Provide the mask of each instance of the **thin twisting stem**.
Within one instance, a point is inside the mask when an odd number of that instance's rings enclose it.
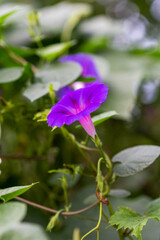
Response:
[[[106,153],[103,152],[105,151],[103,151],[101,142],[98,136],[96,134],[95,143],[96,145],[99,150],[100,153],[104,161],[105,162],[107,163],[108,173],[105,178],[104,181],[109,179],[111,177],[112,173],[112,164],[110,160],[110,159]]]
[[[12,60],[18,63],[19,63],[24,66],[28,63],[25,59],[17,55],[10,50],[5,43],[6,42],[1,41],[0,44],[0,48],[1,46],[8,55],[9,55]],[[39,72],[38,71],[38,70],[35,66],[31,64],[32,71],[35,73]]]
[[[27,204],[41,209],[52,213],[56,213],[59,211],[57,210],[56,210],[40,205],[30,201],[24,199],[19,197],[15,197],[16,200],[23,202]],[[75,215],[85,212],[90,209],[97,205],[100,202],[98,201],[92,204],[87,207],[80,210],[67,212],[61,212],[62,215],[68,216]]]
[[[99,215],[99,219],[97,224],[96,227],[92,229],[81,238],[81,240],[82,240],[91,233],[96,230],[99,229],[100,223],[101,223],[102,213],[102,202],[100,202],[100,206]]]
[[[75,139],[74,135],[70,134],[67,130],[66,128],[62,127],[61,126],[61,130],[63,135],[66,139],[67,140],[73,143],[77,148],[81,154],[89,164],[93,170],[94,171],[96,172],[97,170],[95,166],[92,162],[87,156],[79,145],[79,144]]]

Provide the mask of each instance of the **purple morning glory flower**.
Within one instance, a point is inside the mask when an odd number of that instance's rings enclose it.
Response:
[[[82,126],[89,135],[93,138],[95,138],[96,132],[95,128],[91,119],[90,113],[94,111],[99,108],[102,102],[105,102],[108,92],[108,86],[105,85],[101,83],[95,83],[87,87],[83,88],[70,92],[64,96],[61,100],[52,107],[50,112],[47,118],[47,122],[49,126],[54,127],[56,126],[59,127],[63,126],[64,124],[69,125],[76,121],[79,121]]]
[[[75,54],[71,54],[64,56],[59,59],[60,62],[75,62],[79,64],[82,68],[82,76],[85,77],[94,78],[99,81],[102,81],[100,74],[99,74],[93,59],[90,55],[83,53],[79,53]]]
[[[93,59],[90,55],[83,53],[79,53],[75,54],[71,54],[64,56],[59,59],[60,62],[75,62],[79,64],[82,68],[82,76],[88,78],[94,78],[97,80],[95,81],[101,82],[102,80],[100,74],[99,74]],[[77,81],[72,84],[72,88],[70,87],[66,87],[60,88],[57,92],[57,94],[60,99],[68,92],[82,88],[83,88],[86,86],[88,86],[94,82],[86,83]]]

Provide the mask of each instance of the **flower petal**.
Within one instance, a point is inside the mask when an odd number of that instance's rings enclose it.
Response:
[[[75,121],[87,116],[98,108],[100,107],[101,103],[105,101],[107,97],[108,91],[108,87],[103,84],[99,84],[95,83],[97,84],[93,84],[88,87],[76,90],[77,91],[70,92],[61,99],[58,103],[53,106],[50,113],[47,118],[47,121],[48,125],[53,127],[55,126],[60,127],[64,125],[65,124],[69,125]]]
[[[96,80],[102,81],[100,74],[99,74],[94,61],[93,57],[87,54],[81,53],[77,53],[79,54],[71,54],[64,56],[60,58],[60,62],[69,62],[67,61],[75,62],[80,64],[82,68],[82,76],[87,77],[91,77],[96,78]]]

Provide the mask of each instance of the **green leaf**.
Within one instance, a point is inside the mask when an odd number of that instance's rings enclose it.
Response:
[[[10,203],[0,204],[0,235],[7,229],[8,229],[14,224],[21,221],[25,217],[27,210],[27,208],[25,204],[24,203],[14,202],[8,202]]]
[[[54,34],[56,33],[61,34],[62,30],[63,29],[65,25],[70,19],[72,16],[72,20],[73,22],[73,17],[74,15],[74,19],[77,23],[84,15],[89,15],[92,9],[91,5],[83,3],[76,3],[62,2],[52,6],[46,7],[40,10],[39,12],[40,20],[40,24],[42,28],[43,33],[49,35],[53,37],[53,32]]]
[[[17,55],[19,55],[23,57],[26,57],[31,56],[35,54],[36,50],[28,47],[22,47],[8,46],[9,49]]]
[[[124,189],[111,189],[109,193],[109,196],[113,197],[124,198],[130,196],[130,192]]]
[[[26,97],[31,101],[33,102],[34,101],[40,98],[45,95],[49,92],[49,84],[46,84],[38,82],[36,83],[35,83],[26,88],[23,94]]]
[[[47,117],[51,110],[52,109],[45,109],[44,111],[36,113],[34,116],[33,120],[37,120],[38,122],[43,121],[47,121]]]
[[[95,63],[97,69],[99,73],[103,80],[103,81],[107,81],[107,85],[108,83],[109,74],[110,70],[110,66],[107,58],[105,57],[93,54],[90,54],[90,55],[93,59]]]
[[[52,61],[52,60],[66,52],[69,48],[75,44],[75,41],[71,41],[69,42],[61,43],[49,45],[49,46],[41,48],[36,50],[37,55],[44,59],[48,61]]]
[[[4,189],[0,189],[0,199],[4,201],[5,202],[6,202],[22,194],[28,190],[37,183],[32,183],[34,184],[24,186],[20,186],[12,187]]]
[[[115,111],[108,111],[110,112],[105,112],[100,114],[93,117],[92,119],[94,126],[96,126],[109,119],[119,114]],[[82,126],[81,125],[77,125],[76,128],[82,128]]]
[[[61,169],[55,169],[47,171],[50,173],[61,173],[70,174],[70,170],[69,169],[61,168],[63,169],[59,168]]]
[[[0,84],[2,84],[15,81],[19,79],[22,75],[24,70],[24,68],[20,67],[12,67],[14,68],[10,68],[0,69]]]
[[[149,145],[142,145],[140,146],[132,147],[122,151],[114,156],[112,159],[112,162],[117,164],[114,167],[114,172],[115,172],[117,176],[124,177],[125,177],[136,174],[138,172],[142,171],[142,170],[150,165],[159,157],[160,153],[160,148],[159,146]]]
[[[78,174],[82,174],[83,173],[83,169],[80,165],[70,164],[65,164],[64,162],[63,166],[70,171],[70,175],[71,174],[74,176]]]
[[[82,71],[80,65],[79,65],[75,63],[71,63],[67,62],[69,63],[61,63],[55,64],[49,68],[43,69],[45,70],[40,70],[36,76],[37,78],[37,82],[27,87],[23,94],[26,97],[31,101],[37,100],[38,99],[43,96],[49,92],[49,87],[51,83],[53,85],[53,89],[57,91],[58,89],[71,83],[79,77]]]
[[[5,14],[0,15],[0,25],[1,25],[6,21],[8,17],[15,13],[17,10],[18,9],[13,9],[15,10],[12,10]]]
[[[104,50],[105,48],[105,51],[108,44],[109,46],[109,40],[108,38],[104,36],[100,37],[94,36],[96,37],[92,37],[87,40],[86,38],[84,43],[83,41],[82,43],[79,47],[78,50],[79,52],[92,53],[96,52],[100,50]]]
[[[72,164],[63,164],[64,166],[64,168],[54,169],[49,171],[49,173],[62,173],[69,174],[74,176],[78,174],[82,174],[83,170],[81,166]]]
[[[160,221],[160,198],[157,199],[149,203],[145,212],[143,216],[133,210],[133,209],[125,207],[119,207],[119,211],[115,212],[111,217],[109,221],[110,224],[113,225],[117,225],[117,228],[118,230],[122,228],[126,229],[128,228],[133,231],[130,233],[138,238],[138,240],[142,240],[141,233],[141,232],[143,228],[147,223],[148,220],[151,219],[155,219],[158,221]]]
[[[119,207],[119,211],[115,212],[115,214],[110,217],[109,223],[112,225],[118,225],[117,230],[122,229],[120,228],[124,227],[124,229],[128,228],[132,230],[132,234],[136,236],[139,240],[142,240],[141,233],[143,226],[145,226],[147,222],[148,218],[142,218],[142,216],[133,210],[133,209],[125,207]]]
[[[107,79],[105,79],[106,84],[110,83],[109,84],[109,93],[107,99],[107,101],[102,105],[101,110],[104,111],[108,111],[113,109],[119,113],[120,117],[127,119],[130,117],[130,113],[132,110],[134,105],[135,99],[135,88],[143,77],[145,73],[145,68],[148,60],[145,56],[145,58],[138,58],[123,52],[114,51],[110,55],[107,51],[104,56],[108,60],[110,68],[110,71],[108,75]],[[148,65],[148,69],[150,68]]]
[[[119,20],[118,21],[111,18],[107,17],[104,15],[99,15],[94,17],[93,17],[82,22],[79,27],[78,29],[82,35],[83,34],[84,34],[92,36],[108,36],[112,37],[123,33],[124,31],[124,22]]]
[[[0,239],[3,240],[31,240],[29,239],[36,240],[49,240],[47,236],[40,226],[36,225],[37,224],[20,223],[24,218],[28,209],[24,203],[14,202],[9,202],[7,203],[0,204]]]
[[[43,230],[42,227],[36,224],[24,223],[20,223],[22,224],[12,225],[14,226],[7,231],[1,236],[0,237],[1,240],[49,240],[48,236],[46,234]]]
[[[50,85],[52,82],[54,90],[56,90],[57,92],[58,89],[71,83],[79,77],[82,71],[82,70],[79,64],[71,62],[67,62],[65,63],[58,63],[45,69],[38,72],[37,77],[38,78],[45,84],[49,83]]]
[[[59,172],[52,174],[50,178],[49,179],[49,184],[52,185],[61,186],[59,179],[63,177],[63,175],[65,175],[67,182],[68,188],[71,188],[76,185],[79,180],[81,176],[80,174],[77,174],[74,176],[70,174],[69,175],[69,170],[68,173],[60,172]]]
[[[108,111],[110,112],[105,112],[100,114],[93,117],[92,120],[94,124],[94,126],[96,126],[105,121],[109,119],[110,118],[114,117],[115,116],[119,114],[115,111]]]
[[[58,220],[59,216],[62,211],[64,211],[64,209],[59,210],[52,218],[51,218],[49,223],[48,224],[46,229],[47,231],[51,231],[56,224]]]

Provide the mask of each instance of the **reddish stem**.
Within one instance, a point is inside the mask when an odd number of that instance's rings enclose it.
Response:
[[[24,199],[19,197],[15,197],[16,200],[20,201],[32,206],[39,208],[52,213],[56,213],[59,211],[57,210],[56,210],[40,205],[30,201]],[[67,216],[76,215],[84,212],[92,208],[98,204],[100,202],[98,201],[92,204],[87,207],[80,210],[68,212],[61,212],[62,215]]]

